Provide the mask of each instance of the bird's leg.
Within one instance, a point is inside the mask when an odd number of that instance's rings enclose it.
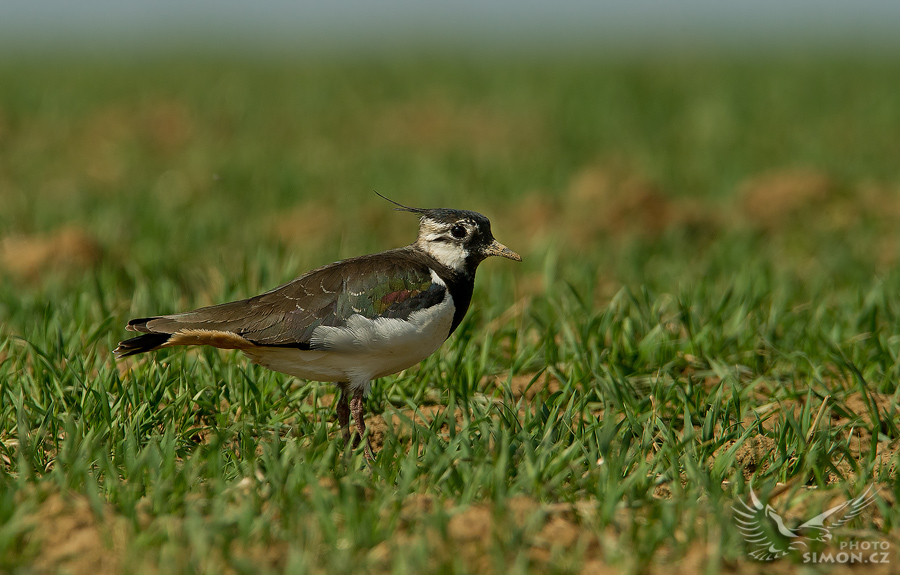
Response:
[[[350,401],[350,410],[355,421],[358,435],[354,441],[354,447],[356,447],[361,439],[365,434],[366,427],[363,415],[363,403],[364,393],[362,389],[356,389]],[[374,461],[374,455],[369,438],[366,438],[365,454],[367,461]]]
[[[339,398],[336,412],[337,418],[342,434],[345,445],[350,443],[351,433],[349,425],[350,421],[350,410],[348,390],[345,384],[338,384],[339,390]]]

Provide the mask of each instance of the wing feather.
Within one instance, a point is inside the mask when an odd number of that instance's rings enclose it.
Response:
[[[359,315],[371,319],[379,317],[406,318],[415,310],[441,303],[447,288],[442,283],[434,281],[427,265],[423,262],[391,252],[385,253],[348,260],[319,268],[259,296],[172,315],[136,319],[129,322],[127,329],[148,334],[172,334],[200,330],[235,334],[256,345],[310,348],[313,331],[320,326],[342,327],[352,315]],[[169,346],[176,340],[169,339]]]

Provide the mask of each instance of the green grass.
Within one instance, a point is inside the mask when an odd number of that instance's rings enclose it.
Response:
[[[892,566],[897,566],[900,327],[900,163],[900,64],[893,61],[672,61],[655,62],[308,62],[138,61],[132,65],[83,62],[2,64],[0,72],[0,572],[261,573],[587,572],[599,564],[629,572],[755,572],[773,567],[750,560],[731,508],[751,480],[762,496],[784,481],[792,487],[771,504],[798,524],[844,496],[878,484],[882,500],[835,533],[836,541],[889,540]],[[408,205],[474,208],[491,217],[496,237],[526,258],[522,264],[492,259],[481,266],[472,308],[456,335],[420,366],[376,382],[366,405],[374,423],[385,421],[379,459],[368,469],[360,453],[345,452],[333,423],[332,387],[268,372],[231,352],[170,350],[118,367],[110,354],[130,317],[171,312],[252,295],[329,261],[404,244],[414,238],[416,220],[375,197],[372,188]],[[773,201],[767,217],[754,212],[753,190],[778,185],[791,200]],[[803,559],[797,553],[773,566],[786,572]],[[826,183],[799,182],[798,169]]]

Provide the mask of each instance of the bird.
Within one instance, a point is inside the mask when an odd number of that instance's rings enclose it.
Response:
[[[113,352],[117,359],[175,346],[206,346],[238,350],[262,367],[306,380],[335,383],[340,394],[335,414],[346,445],[351,440],[350,417],[355,424],[354,450],[365,436],[364,456],[370,464],[376,456],[365,430],[364,401],[374,380],[414,366],[433,354],[456,330],[470,306],[477,266],[488,257],[497,256],[520,262],[521,256],[493,238],[490,219],[475,211],[444,208],[413,208],[374,192],[403,211],[419,215],[418,238],[407,246],[327,264],[269,291],[250,298],[179,313],[131,319],[124,329],[142,334],[120,342]]]
[[[787,526],[783,518],[771,505],[762,503],[750,485],[751,505],[740,499],[732,508],[736,514],[735,521],[745,540],[754,549],[748,554],[759,561],[769,561],[783,557],[793,551],[798,551],[809,547],[809,542],[827,542],[834,538],[831,531],[842,526],[876,500],[877,490],[874,494],[872,486],[855,498],[839,504],[829,509],[793,528]],[[769,526],[768,530],[763,526],[766,522]]]

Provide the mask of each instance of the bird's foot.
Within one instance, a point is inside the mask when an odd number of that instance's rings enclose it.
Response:
[[[336,413],[338,422],[341,429],[343,440],[345,445],[349,445],[351,440],[350,420],[351,412],[348,395],[347,391],[344,386],[340,386],[340,396],[338,400]]]
[[[366,435],[366,429],[365,420],[363,414],[363,390],[356,390],[349,403],[350,411],[356,424],[357,434],[354,438],[353,443],[353,448],[357,448],[362,438],[365,437],[366,443],[364,451],[367,462],[371,463],[374,462],[375,454],[371,444],[370,437]]]

